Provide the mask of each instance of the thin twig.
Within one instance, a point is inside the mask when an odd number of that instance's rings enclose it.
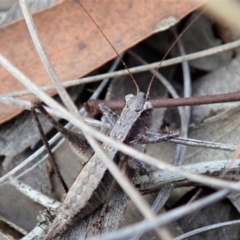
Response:
[[[159,171],[152,173],[152,181],[149,181],[149,177],[147,175],[139,176],[135,179],[134,184],[138,186],[139,190],[142,192],[150,192],[163,186],[167,184],[174,183],[185,180],[186,179],[180,176],[176,176],[175,174],[168,171]],[[192,164],[181,166],[180,168],[185,171],[190,171],[194,173],[203,174],[217,176],[221,175],[229,161],[230,160],[214,160],[216,161],[211,161]],[[19,186],[18,190],[23,191],[27,190],[27,194],[24,194],[38,202],[42,205],[46,207],[54,209],[58,204],[53,201],[53,200],[42,195],[43,197],[37,192],[32,194],[32,188],[28,188],[18,183],[18,179],[28,173],[32,169],[28,169],[22,173],[14,178],[10,177],[9,183],[15,186]],[[239,160],[238,158],[227,174],[232,175],[237,175],[239,171],[240,158]],[[44,162],[48,155],[45,155],[41,160],[31,167],[33,169],[39,165],[40,163]],[[56,150],[57,146],[53,147],[53,152]]]
[[[237,147],[237,145],[224,144],[206,141],[187,138],[183,138],[179,137],[178,138],[170,139],[165,140],[174,143],[178,143],[190,146],[197,147],[203,147],[222,150],[229,151],[234,151]],[[31,102],[25,100],[17,99],[11,97],[5,96],[0,96],[0,102],[7,104],[14,105],[12,106],[17,106],[30,110],[31,108]],[[102,127],[110,128],[110,125],[103,123],[100,121],[88,118],[84,118],[84,121],[91,126]],[[46,107],[47,112],[53,116],[64,119],[66,119],[65,116],[58,112],[50,108]],[[80,112],[84,112],[84,111],[83,107],[80,111]],[[154,131],[154,133],[148,132],[148,134],[156,134]]]
[[[219,94],[203,96],[197,96],[184,98],[170,99],[155,99],[149,100],[152,104],[154,108],[167,108],[183,106],[188,106],[203,105],[207,104],[224,103],[240,101],[240,93],[238,90],[237,92],[233,92],[229,93]],[[103,104],[113,110],[121,110],[124,106],[124,101],[118,100],[90,100],[86,103],[86,107],[89,112],[92,116],[99,114],[100,110],[99,109],[99,104]]]
[[[170,83],[163,75],[158,72],[153,71],[155,70],[150,70],[150,71],[165,87],[174,99],[176,98],[177,99],[180,97],[174,88]],[[145,65],[147,65],[147,62],[139,56],[132,51],[129,51],[130,54],[136,59],[140,62]],[[184,114],[184,109],[181,107],[179,107],[179,113],[182,118]],[[153,104],[152,100],[150,98],[150,102]],[[153,107],[155,108],[154,104]],[[88,106],[87,104],[86,107]]]
[[[152,208],[155,213],[158,213],[165,204],[166,202],[169,198],[171,194],[173,187],[170,182],[169,184],[164,185],[160,190],[158,194],[153,203]],[[178,107],[181,123],[181,137],[185,137],[185,139],[188,135],[188,129],[190,117],[190,107]],[[190,97],[192,92],[190,70],[189,65],[187,61],[183,61],[182,64],[183,71],[184,87],[184,97]],[[177,144],[176,147],[174,156],[173,161],[172,160],[173,165],[182,165],[185,159],[186,150],[186,146]],[[182,43],[180,38],[176,35],[175,31],[175,37],[181,56],[185,56],[185,51]],[[175,98],[179,98],[178,94],[177,93],[172,96]],[[161,75],[158,73],[155,75],[158,77],[157,75]]]
[[[24,237],[23,236],[22,240],[34,240],[32,239],[38,240],[42,240],[46,234],[48,230],[49,226],[51,223],[51,216],[50,216],[44,211],[45,212],[40,212],[40,213],[37,217],[37,221],[41,224],[39,224],[30,232]]]
[[[165,185],[159,192],[158,196],[156,198],[152,207],[154,210],[154,212],[159,212],[160,210],[164,205],[170,196],[170,195],[172,191],[172,187],[170,183],[169,185]],[[188,129],[190,117],[190,107],[178,107],[179,115],[180,113],[181,127],[181,131],[180,137],[186,138],[188,135]],[[189,65],[187,61],[183,61],[182,64],[183,73],[184,85],[184,93],[183,93],[185,98],[190,97],[192,92],[191,80],[190,69]],[[173,165],[182,165],[185,159],[186,150],[186,146],[178,144],[177,143],[173,160]],[[181,57],[185,55],[185,51],[181,40],[177,35],[174,30],[173,32],[175,36],[175,39],[178,39],[177,43],[180,53]],[[176,97],[179,98],[179,96]]]
[[[220,143],[213,142],[200,140],[187,138],[178,137],[174,139],[167,139],[166,141],[174,143],[177,143],[189,146],[196,147],[201,147],[214,149],[219,150],[230,151],[230,152],[234,151],[237,147],[237,145],[233,145]]]
[[[156,213],[161,209],[169,197],[172,190],[172,187],[169,183],[161,188],[152,206],[152,210]],[[153,80],[155,76],[166,88],[173,98],[179,98],[179,96],[173,87],[165,77],[155,70],[156,71],[150,70],[153,74],[149,87],[152,83],[152,79]],[[178,108],[179,112],[181,121],[181,136],[183,137],[187,137],[186,133],[188,128],[190,112],[190,109],[185,109],[182,107]],[[177,145],[173,161],[173,165],[178,165],[179,162],[183,162],[185,151],[186,146],[178,145]],[[184,97],[189,97],[189,93],[191,90],[191,83],[190,85],[191,80],[189,72],[189,67],[187,63],[183,62],[183,63],[185,67],[185,72],[188,71],[185,75],[189,78],[184,78],[184,86],[187,85],[186,89],[188,90]],[[132,55],[139,61],[144,64],[146,64],[147,63],[136,54],[132,52],[131,51],[131,55]],[[135,236],[131,239],[135,240],[139,239],[141,237],[142,233],[140,233]],[[148,95],[149,93],[149,88],[148,90]],[[185,65],[187,64],[187,68]]]
[[[40,104],[36,103],[33,103],[33,105],[31,111],[34,120],[37,127],[42,141],[45,146],[45,148],[49,156],[49,160],[53,168],[55,173],[56,173],[57,178],[59,181],[61,186],[64,193],[67,193],[68,191],[68,187],[65,182],[61,174],[58,166],[55,160],[49,144],[47,138],[44,133],[42,126],[40,122],[37,114],[35,110],[36,109],[38,108],[38,105],[42,106],[40,102]]]
[[[1,95],[0,98],[0,102],[10,105],[22,108],[29,110],[31,110],[31,102],[26,100],[18,99],[4,95]],[[84,121],[90,125],[98,127],[104,127],[108,128],[112,127],[110,125],[106,123],[101,123],[103,122],[90,118],[84,118]],[[57,111],[48,107],[45,107],[46,111],[52,116],[67,120],[64,115]],[[82,108],[83,112],[85,113],[84,109]],[[81,114],[81,111],[80,112]]]
[[[149,181],[149,178],[145,175],[135,179],[137,180],[134,183],[138,186],[140,190],[145,192],[152,191],[152,190],[163,186],[167,184],[170,184],[185,180],[185,178],[168,171],[157,171],[152,173],[153,177],[152,175],[153,182]],[[185,171],[189,171],[193,173],[202,174],[210,176],[220,176],[223,171],[224,171],[226,167],[229,162],[229,160],[218,160],[214,161],[210,161],[191,164],[180,166],[179,168]],[[228,175],[238,175],[239,173],[239,169],[240,159],[237,159],[233,166],[229,169]]]
[[[237,145],[231,145],[206,141],[191,139],[179,138],[175,138],[177,139],[172,139],[166,140],[175,143],[184,144],[190,146],[199,147],[203,147],[228,151],[233,151],[236,149]],[[19,171],[36,159],[38,155],[39,155],[44,152],[42,151],[46,148],[42,147],[41,148],[37,150],[34,154],[30,156],[25,160],[13,169],[6,174],[0,178],[0,185],[4,183],[11,177],[12,177]],[[60,137],[60,133],[58,133],[51,139],[49,141],[50,146],[57,141]],[[72,127],[72,124],[68,124],[64,127],[68,129]],[[47,156],[44,157],[44,158],[37,163],[35,164],[38,164],[45,160]],[[26,174],[29,171],[25,172],[17,177],[17,178]],[[191,172],[193,171],[194,172],[195,171],[190,168],[187,170]],[[51,150],[54,152],[56,147],[55,147]],[[220,170],[215,170],[218,171]]]
[[[113,240],[127,239],[134,234],[135,234],[142,231],[146,232],[151,230],[158,226],[158,227],[163,226],[182,217],[206,206],[207,206],[224,198],[228,195],[229,191],[227,190],[222,190],[189,204],[176,208],[158,216],[156,220],[154,220],[142,221],[141,223],[133,224],[130,226],[123,228],[119,230],[114,233],[108,234],[95,238],[91,239],[94,240]]]
[[[66,107],[70,110],[69,111],[78,116],[78,111],[75,105],[68,94],[65,89],[62,85],[50,61],[49,60],[47,55],[43,47],[39,36],[33,20],[30,11],[26,2],[26,0],[19,0],[19,1],[23,14],[25,20],[30,34],[32,38],[32,40],[40,58],[48,75],[56,88],[58,93]]]
[[[24,183],[20,181],[13,178],[11,178],[9,183],[13,186],[19,191],[23,193],[24,195],[28,197],[35,202],[40,204],[43,206],[44,206],[49,209],[56,210],[60,206],[60,202],[56,201],[57,200],[52,199],[38,191],[37,191],[31,187]]]
[[[43,146],[21,163],[2,177],[0,179],[0,185],[4,183],[8,180],[8,178],[13,176],[19,171],[34,160],[39,155],[44,151],[45,147]],[[14,97],[4,96],[0,97],[0,102],[2,98],[6,101],[3,101],[8,104],[10,102],[11,105],[12,101],[15,105],[19,104],[20,106],[25,108],[31,110],[31,104],[29,101],[18,99],[12,98]],[[109,80],[110,79],[105,79],[98,87],[91,97],[91,99],[97,98],[99,93],[100,94],[102,88],[106,85]],[[110,126],[102,123],[102,122],[91,119],[85,118],[83,119],[91,125],[91,121],[93,126],[104,127],[110,127]],[[49,141],[50,146],[60,139],[62,134],[58,133],[56,135],[52,137]],[[46,108],[47,112],[53,116],[57,116],[58,117],[62,116],[61,118],[65,118],[63,116],[56,111],[53,110],[47,107]],[[113,70],[117,68],[117,67],[119,63],[119,59],[116,59],[109,70],[109,72],[115,71]],[[71,129],[73,125],[69,123],[64,126],[67,129]],[[85,111],[83,107],[79,111],[81,115],[85,115]],[[57,144],[52,150],[53,152],[55,151],[57,147],[61,145],[61,143]],[[25,172],[17,176],[19,177],[25,174]],[[43,159],[39,161],[39,163],[44,159],[46,159],[47,158],[43,158]]]
[[[235,190],[240,190],[240,187],[238,183],[234,183],[229,181],[225,181],[217,179],[206,177],[199,176],[197,175],[182,171],[171,165],[161,160],[152,157],[138,151],[122,143],[117,142],[98,131],[87,125],[71,114],[54,100],[47,95],[43,92],[39,90],[37,86],[34,84],[24,75],[5,58],[0,54],[0,62],[7,70],[27,87],[43,101],[47,102],[49,106],[64,114],[67,119],[73,124],[81,130],[81,131],[93,136],[99,140],[125,153],[146,163],[154,166],[160,169],[166,169],[172,171],[189,179],[193,181],[199,182],[207,185],[211,184],[213,186],[217,187],[230,189]]]
[[[29,173],[34,169],[40,165],[41,163],[46,162],[46,161],[48,157],[47,153],[45,156],[44,156],[34,164],[30,167],[29,166],[26,170],[22,171],[21,172],[20,174],[16,175],[14,175],[14,179],[19,179]],[[53,153],[63,144],[64,140],[62,137],[59,142],[52,148],[51,149]],[[35,156],[35,158],[39,157],[40,156]],[[13,177],[12,175],[11,177]],[[50,141],[49,142],[50,144]],[[9,177],[10,179],[10,176]]]
[[[18,172],[20,171],[26,166],[32,162],[41,154],[45,151],[45,147],[43,146],[40,148],[31,155],[29,157],[19,164],[18,165],[3,176],[0,179],[0,186],[5,183],[8,182],[9,178],[13,177]],[[59,133],[49,140],[50,147],[55,141],[56,141],[60,139],[60,133]]]
[[[129,196],[144,216],[149,219],[154,219],[155,217],[151,210],[146,201],[140,194],[123,174],[102,149],[100,144],[87,132],[83,131],[83,128],[81,128],[82,132],[93,149],[99,156],[116,180]],[[66,105],[66,106],[74,116],[78,118],[79,122],[84,123],[83,119],[80,116],[76,107],[63,87],[51,65],[43,48],[40,41],[32,19],[27,6],[25,0],[20,0],[20,2],[26,22],[30,31],[30,33],[39,55],[52,81],[53,81],[62,100]],[[51,97],[45,101],[49,106],[49,99],[51,103]],[[68,99],[68,101],[65,100]]]
[[[180,63],[184,61],[188,61],[201,58],[215,54],[232,49],[237,48],[240,46],[240,40],[236,40],[236,41],[218,46],[213,48],[190,54],[163,61],[161,67],[171,66],[172,65]],[[100,74],[96,76],[85,77],[80,79],[75,79],[63,82],[63,86],[66,87],[75,86],[81,84],[85,84],[93,82],[100,81],[106,78],[110,78],[117,77],[125,75],[129,75],[128,74],[127,70],[122,70],[118,71],[104,74]],[[156,62],[156,63],[149,64],[141,66],[130,68],[128,69],[133,73],[135,73],[148,71],[154,69],[158,66],[160,62]],[[8,93],[9,96],[13,96],[13,97],[25,95],[33,93],[29,90],[20,90],[22,91],[17,91]],[[46,85],[48,86],[38,87],[43,91],[55,90],[55,87],[52,85]]]
[[[196,229],[193,230],[183,234],[173,239],[176,240],[180,240],[185,239],[192,236],[208,231],[215,229],[224,227],[229,226],[239,225],[240,224],[240,220],[235,220],[231,221],[223,222],[219,223],[210,225]]]

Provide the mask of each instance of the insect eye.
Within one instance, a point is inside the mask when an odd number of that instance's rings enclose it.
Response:
[[[135,96],[133,94],[129,94],[125,96],[125,102],[127,102],[132,98]]]
[[[144,110],[151,109],[153,108],[151,103],[149,102],[145,102],[144,106]]]

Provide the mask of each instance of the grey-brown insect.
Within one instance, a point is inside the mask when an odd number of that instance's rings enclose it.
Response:
[[[104,178],[109,178],[109,174],[105,175],[106,171],[106,167],[95,153],[84,167],[81,172],[77,177],[60,207],[45,239],[53,239],[64,232],[71,225],[77,220],[84,217],[92,212],[104,202],[108,193],[108,186],[103,183],[108,181],[104,181]],[[135,139],[140,133],[137,129],[146,129],[150,123],[149,119],[151,115],[152,105],[145,100],[145,93],[139,92],[136,96],[130,95],[126,96],[126,105],[110,133],[109,136],[117,141],[128,142]],[[102,147],[110,158],[113,160],[118,152],[114,149],[103,143]],[[139,124],[143,125],[140,128]]]
[[[83,218],[94,211],[106,201],[113,178],[97,154],[94,154],[85,165],[68,192],[57,212],[45,238],[46,240],[51,239],[56,239],[56,237],[60,236],[67,230],[73,226],[78,220]],[[117,119],[110,109],[102,105],[101,110],[108,121],[113,127],[109,135],[113,139],[130,145],[137,142],[141,144],[147,143],[161,141],[163,137],[151,139],[146,134],[146,133],[151,125],[151,119],[152,107],[151,103],[147,101],[148,97],[148,93],[146,96],[142,91],[141,93],[134,79],[133,80],[137,88],[137,93],[135,96],[131,94],[125,97],[125,106],[119,118]],[[78,139],[80,139],[78,134],[65,129],[52,118],[39,103],[35,103],[33,107],[34,109],[38,109],[44,114],[72,145],[77,151],[82,151],[87,146],[81,145],[84,143]],[[117,162],[117,150],[103,143],[102,147],[108,157]],[[178,136],[178,133],[168,134],[168,138]],[[135,171],[140,164],[131,164]]]

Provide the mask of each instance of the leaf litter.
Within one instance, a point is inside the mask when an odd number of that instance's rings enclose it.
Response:
[[[226,104],[214,104],[192,108],[192,125],[189,130],[189,137],[203,140],[233,144],[237,144],[239,140],[238,135],[239,130],[238,113],[239,110],[237,106],[229,106]],[[193,86],[193,94],[197,95],[227,92],[232,92],[237,90],[238,77],[237,68],[237,56],[226,66],[215,66],[213,72],[205,72],[199,71],[199,68],[193,65],[191,69]],[[238,213],[238,199],[230,196],[230,201],[224,200],[215,205],[211,205],[203,210],[194,212],[181,220],[172,223],[169,227],[171,233],[176,236],[200,227],[209,225],[218,222],[230,221],[239,218]],[[34,207],[36,205],[29,203],[32,207],[28,209],[26,203],[22,198],[17,191],[9,196],[3,193],[4,201],[0,201],[2,205],[1,209],[6,208],[5,202],[12,198],[21,199],[22,203],[17,203],[14,208],[6,207],[9,211],[2,213],[7,215],[10,221],[28,231],[36,224],[35,217],[39,210]],[[162,211],[166,211],[190,202],[194,199],[205,196],[211,193],[214,189],[188,183],[184,188],[176,188],[167,202]],[[221,151],[187,147],[185,164],[224,159],[231,159],[231,154]],[[74,159],[74,155],[67,150],[65,145],[58,149],[63,153],[55,153],[60,164],[60,166],[70,185],[79,171],[76,167],[81,165],[78,159]],[[173,111],[167,114],[168,110],[162,108],[154,118],[156,128],[166,125],[174,129],[180,127],[180,121],[178,115]],[[149,46],[148,42],[142,42],[132,50],[143,56],[146,61],[155,61],[155,58],[159,59],[159,55],[168,49],[169,38],[161,38],[161,45],[167,45],[167,47],[158,53]],[[161,156],[161,159],[173,161],[175,145],[163,142],[159,144],[149,146],[148,152],[156,157]],[[209,239],[218,236],[222,239],[237,239],[238,233],[238,228],[224,228],[213,230],[203,234],[196,235],[193,239]],[[162,70],[180,95],[182,95],[183,88],[179,71],[181,74],[181,67],[177,66]],[[108,91],[108,96],[114,95],[117,99],[115,87],[119,93],[121,89],[126,89],[126,84],[123,80],[117,79],[112,82]],[[20,219],[15,208],[21,208],[25,213],[29,210],[31,214],[28,219],[32,224],[30,227],[22,226],[22,219]],[[152,89],[161,88],[159,97],[166,97],[166,92],[161,85]],[[57,189],[57,184],[53,183],[55,194],[60,199],[60,193]],[[129,224],[129,216],[126,215],[122,224]],[[26,183],[42,192],[42,186],[38,187],[31,185],[28,180]],[[71,153],[71,163],[67,163],[68,169],[66,166],[66,159]],[[137,215],[136,211],[130,210],[126,212],[133,216]],[[208,29],[213,30],[214,23],[208,22]],[[127,56],[126,61],[131,65],[134,60]],[[139,78],[150,78],[144,74],[139,74]],[[147,239],[155,233],[149,233],[150,235],[143,236],[143,239]],[[131,223],[136,221],[140,218],[131,219]],[[205,58],[205,65],[212,65],[206,61]],[[219,55],[219,62],[223,58]],[[232,177],[237,177],[237,172]],[[95,89],[94,84],[90,88]],[[219,215],[219,209],[221,209],[221,215]],[[181,24],[176,28],[181,28]],[[213,33],[208,36],[213,37]],[[43,193],[48,194],[48,190]],[[191,27],[188,31],[191,33]],[[88,86],[85,91],[89,90]],[[218,55],[214,55],[216,59]],[[2,191],[7,192],[3,188]],[[195,32],[190,35],[195,35]],[[34,178],[37,175],[33,174]],[[53,187],[49,185],[49,188]]]

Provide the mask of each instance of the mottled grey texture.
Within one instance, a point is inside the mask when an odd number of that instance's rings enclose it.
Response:
[[[78,176],[70,189],[58,211],[54,220],[45,238],[46,239],[54,239],[63,233],[79,219],[83,218],[98,208],[105,200],[107,195],[107,191],[101,191],[101,196],[99,196],[100,191],[95,192],[99,187],[103,187],[101,183],[103,179],[107,169],[95,152],[93,156],[84,167]],[[140,92],[136,96],[130,95],[126,96],[126,104],[119,118],[110,133],[110,137],[118,141],[122,142],[126,141],[127,142],[143,131],[147,130],[147,127],[151,125],[151,112],[152,108],[150,103],[146,102],[144,93]],[[118,151],[103,143],[102,147],[110,158],[114,159]]]

